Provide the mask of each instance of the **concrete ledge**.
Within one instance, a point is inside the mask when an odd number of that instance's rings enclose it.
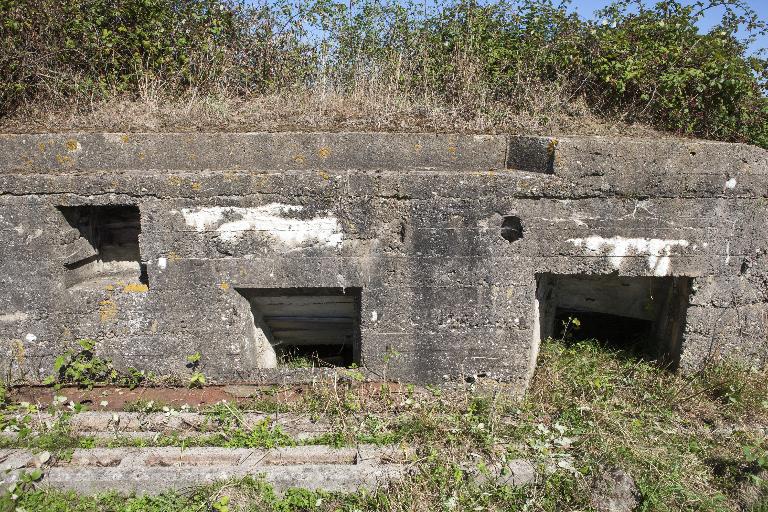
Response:
[[[222,170],[290,170],[316,169],[329,170],[424,169],[439,170],[472,169],[483,170],[504,168],[508,142],[506,136],[367,133],[167,133],[148,134],[75,133],[69,134],[19,135],[0,135],[0,169],[55,170],[59,169],[98,170],[195,169]]]
[[[310,446],[265,450],[211,448],[79,449],[74,451],[69,461],[52,460],[43,468],[44,474],[41,485],[64,490],[72,490],[85,494],[114,491],[124,494],[155,494],[170,490],[177,490],[245,476],[264,477],[279,493],[293,487],[341,492],[351,492],[361,488],[374,489],[402,477],[405,473],[409,453],[398,448],[366,446],[336,449],[323,446]],[[30,451],[0,450],[0,469],[3,473],[1,488],[17,480],[21,471],[34,466],[33,455]]]
[[[688,174],[706,174],[728,172],[768,173],[768,151],[749,145],[672,138],[646,139],[589,136],[563,137],[398,133],[313,133],[282,132],[278,133],[83,133],[0,135],[0,170],[33,172],[89,170],[112,171],[183,170],[316,170],[332,171],[353,170],[386,170],[481,171],[511,169],[527,172],[571,176],[603,175],[620,170],[625,174],[681,172]]]

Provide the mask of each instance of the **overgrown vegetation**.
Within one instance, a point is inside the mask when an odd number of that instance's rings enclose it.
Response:
[[[246,429],[242,414],[247,410],[295,411],[329,419],[335,429],[314,442],[341,446],[359,443],[398,444],[417,449],[413,476],[378,492],[337,495],[296,491],[278,499],[264,483],[253,479],[203,488],[191,493],[124,499],[111,495],[84,497],[34,488],[33,482],[13,503],[28,510],[215,510],[214,503],[232,510],[298,511],[311,510],[375,510],[404,511],[439,510],[589,510],[590,489],[596,476],[606,468],[619,467],[633,476],[642,495],[641,511],[701,510],[705,511],[764,510],[768,501],[768,440],[765,435],[768,418],[768,369],[756,370],[732,364],[712,366],[696,375],[685,377],[592,342],[549,341],[543,345],[532,386],[524,400],[515,400],[501,384],[480,381],[457,388],[420,388],[390,384],[371,386],[354,381],[321,383],[287,403],[278,399],[285,390],[274,388],[239,406],[223,402],[204,411],[211,418],[202,436],[194,440],[164,436],[146,444],[184,446],[207,445],[239,447],[265,447],[301,444],[267,421]],[[76,437],[67,427],[67,418],[77,411],[76,405],[59,401],[51,410],[64,411],[61,423],[36,437],[24,420],[33,406],[8,405],[3,429],[27,432],[13,445],[51,451],[54,458],[63,458],[72,448],[93,446],[93,439]],[[509,488],[492,480],[478,485],[472,475],[488,473],[495,464],[521,458],[532,461],[538,469],[537,482],[524,488]]]
[[[641,0],[618,0],[589,19],[581,19],[555,0],[450,0],[435,2],[361,0],[352,3],[323,0],[300,2],[281,0],[244,3],[226,0],[146,0],[139,2],[115,2],[104,0],[1,0],[0,11],[0,113],[8,129],[28,129],[33,111],[44,129],[74,127],[99,124],[98,110],[107,110],[100,122],[130,128],[143,111],[147,126],[175,125],[171,118],[182,118],[189,128],[237,124],[260,127],[360,127],[386,129],[573,131],[605,131],[617,123],[644,123],[670,132],[731,141],[745,141],[768,147],[767,59],[746,53],[750,38],[765,32],[765,23],[741,0],[664,0],[652,5]],[[722,21],[704,34],[696,28],[702,14],[724,7]],[[137,108],[123,102],[126,98],[142,104]]]

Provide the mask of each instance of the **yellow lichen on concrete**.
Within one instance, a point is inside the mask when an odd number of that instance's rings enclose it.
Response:
[[[170,261],[174,262],[180,260],[181,258],[178,254],[173,251],[172,251],[167,254],[167,259]]]
[[[130,138],[128,134],[123,134],[120,136],[120,140],[124,143],[128,143],[130,140]]]
[[[548,144],[547,149],[547,151],[550,156],[554,153],[558,144],[559,143],[557,139],[551,139]]]
[[[417,152],[421,152],[421,151],[423,148],[422,144],[418,143],[417,143],[415,144],[414,145],[414,150]]]
[[[68,165],[72,163],[72,159],[70,156],[58,154],[57,153],[56,158],[57,162],[61,165]]]
[[[230,287],[230,284],[226,282],[222,282],[219,286],[221,290],[227,291]]]
[[[202,189],[202,184],[199,182],[194,182],[191,184],[191,188],[196,191],[198,191]]]
[[[327,181],[328,179],[329,181],[331,177],[329,173],[322,171],[318,171],[318,175],[323,179]]]
[[[183,182],[183,178],[173,175],[168,178],[168,181],[171,185],[176,186],[180,186]]]
[[[268,183],[269,179],[268,175],[261,172],[253,171],[251,172],[252,186],[255,188],[259,188],[264,187]]]
[[[16,360],[19,365],[23,365],[25,360],[25,356],[26,352],[23,343],[22,339],[13,339],[12,342],[14,346],[14,356]]]
[[[321,147],[318,152],[318,156],[323,159],[325,159],[329,157],[331,153],[330,149],[326,147]]]
[[[148,285],[141,283],[130,283],[123,286],[123,291],[127,293],[144,293],[149,290]]]
[[[70,139],[65,143],[67,151],[71,152],[75,152],[81,149],[81,146],[79,142],[75,139]]]
[[[448,151],[452,156],[456,156],[458,149],[457,147],[452,145],[448,147]]]
[[[305,158],[303,155],[299,154],[296,154],[293,159],[295,163],[300,165],[305,163]]]
[[[99,313],[101,322],[107,322],[113,320],[117,317],[117,304],[113,300],[107,299],[99,303]]]

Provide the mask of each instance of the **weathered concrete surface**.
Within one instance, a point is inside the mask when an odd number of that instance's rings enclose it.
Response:
[[[36,381],[50,373],[54,358],[81,337],[98,340],[97,352],[123,366],[187,376],[186,356],[200,350],[202,370],[212,382],[269,381],[286,378],[312,378],[316,370],[263,368],[272,348],[247,299],[247,290],[280,288],[360,290],[355,358],[372,377],[428,382],[480,374],[511,381],[523,390],[535,364],[547,296],[536,291],[542,275],[690,277],[690,293],[671,324],[681,329],[677,358],[682,370],[693,370],[712,358],[734,356],[756,365],[768,359],[768,238],[768,151],[744,145],[672,140],[642,140],[598,137],[548,138],[406,134],[59,134],[0,136],[0,338],[5,364],[16,380]],[[136,243],[145,274],[128,265],[77,266],[99,248],[65,218],[60,207],[87,205],[138,205],[141,231]],[[511,243],[500,235],[505,215],[521,219],[524,237]],[[648,306],[659,319],[664,307],[649,290]]]
[[[350,492],[363,488],[376,489],[404,476],[409,453],[398,448],[362,446],[355,448],[331,448],[323,446],[265,449],[199,448],[146,448],[136,449],[114,448],[76,449],[69,460],[51,460],[43,466],[44,474],[41,485],[88,494],[110,491],[122,493],[155,494],[170,490],[178,490],[246,476],[262,477],[279,492],[294,487]],[[32,452],[20,450],[0,450],[0,487],[13,483],[21,471],[35,466]]]

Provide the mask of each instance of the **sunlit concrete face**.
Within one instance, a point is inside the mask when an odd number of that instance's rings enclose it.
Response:
[[[717,357],[737,357],[751,364],[765,363],[768,352],[767,268],[768,156],[764,150],[748,146],[694,141],[403,134],[87,134],[0,136],[0,280],[0,340],[3,368],[17,380],[38,381],[50,373],[55,357],[81,338],[95,338],[99,355],[120,364],[163,374],[187,374],[186,355],[200,351],[204,374],[213,382],[302,380],[337,366],[357,365],[372,378],[391,378],[414,382],[440,382],[477,374],[508,381],[523,391],[535,367],[538,346],[572,316],[607,325],[606,339],[628,336],[627,322],[646,334],[648,352],[671,359],[682,371],[690,371]]]

